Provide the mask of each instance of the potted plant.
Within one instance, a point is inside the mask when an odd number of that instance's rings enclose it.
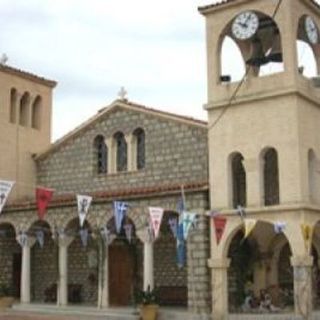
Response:
[[[139,306],[140,304],[140,315],[142,320],[156,320],[159,306],[158,307],[157,300],[157,295],[155,289],[151,290],[150,285],[149,287],[148,285],[147,290],[143,291],[144,290],[139,290],[136,295],[136,301]]]
[[[13,304],[14,300],[14,296],[13,298],[10,294],[10,290],[8,286],[4,284],[0,284],[0,309],[4,309],[9,307]]]

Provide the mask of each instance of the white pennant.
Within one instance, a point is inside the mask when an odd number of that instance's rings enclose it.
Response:
[[[149,211],[150,215],[151,225],[154,232],[155,238],[157,238],[159,234],[160,228],[164,210],[162,208],[156,207],[149,207]]]
[[[83,227],[84,222],[90,206],[92,199],[92,197],[91,196],[83,195],[77,195],[78,212],[79,216],[80,227]]]
[[[4,206],[11,190],[15,182],[12,181],[0,180],[0,213],[1,213]]]

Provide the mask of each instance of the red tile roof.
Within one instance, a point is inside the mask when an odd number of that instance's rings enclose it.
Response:
[[[118,199],[125,199],[146,197],[156,195],[161,195],[178,193],[180,192],[182,183],[173,183],[175,184],[138,188],[134,188],[122,189],[111,191],[98,191],[87,194],[93,197],[93,202],[97,201],[101,201],[105,200],[110,201]],[[69,193],[54,196],[49,205],[49,207],[58,207],[64,205],[74,205],[76,202],[76,193]],[[6,207],[6,211],[18,210],[35,209],[36,203],[34,199],[29,199],[27,200],[21,200],[10,203]],[[199,182],[194,182],[183,184],[185,192],[192,191],[207,191],[209,187],[208,181],[197,181]]]
[[[23,78],[29,80],[45,85],[49,87],[54,88],[57,84],[57,82],[52,80],[49,80],[31,73],[18,69],[8,66],[9,65],[0,64],[0,71],[13,75],[15,75]]]

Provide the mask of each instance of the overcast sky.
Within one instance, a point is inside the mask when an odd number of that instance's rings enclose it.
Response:
[[[206,120],[206,113],[202,107],[206,100],[206,75],[205,20],[198,12],[196,7],[216,2],[208,0],[164,0],[160,1],[140,0],[0,0],[0,53],[6,53],[9,58],[8,65],[57,81],[58,85],[54,91],[53,106],[53,140],[57,139],[115,100],[121,86],[127,88],[129,100],[159,109],[187,115]],[[231,64],[235,60],[227,58],[227,65],[231,71],[237,67]],[[308,58],[307,54],[303,51],[303,57]]]
[[[0,0],[0,54],[5,53],[9,56],[8,65],[58,81],[58,85],[54,91],[53,108],[53,140],[61,136],[116,99],[121,85],[127,89],[129,100],[164,110],[206,119],[202,106],[206,101],[206,79],[205,28],[204,19],[197,11],[198,6],[214,2],[209,0],[165,0],[159,1],[137,0]]]

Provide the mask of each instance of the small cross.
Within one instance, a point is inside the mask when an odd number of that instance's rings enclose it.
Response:
[[[118,94],[119,98],[122,100],[126,100],[127,92],[123,86],[120,88],[120,90]]]

